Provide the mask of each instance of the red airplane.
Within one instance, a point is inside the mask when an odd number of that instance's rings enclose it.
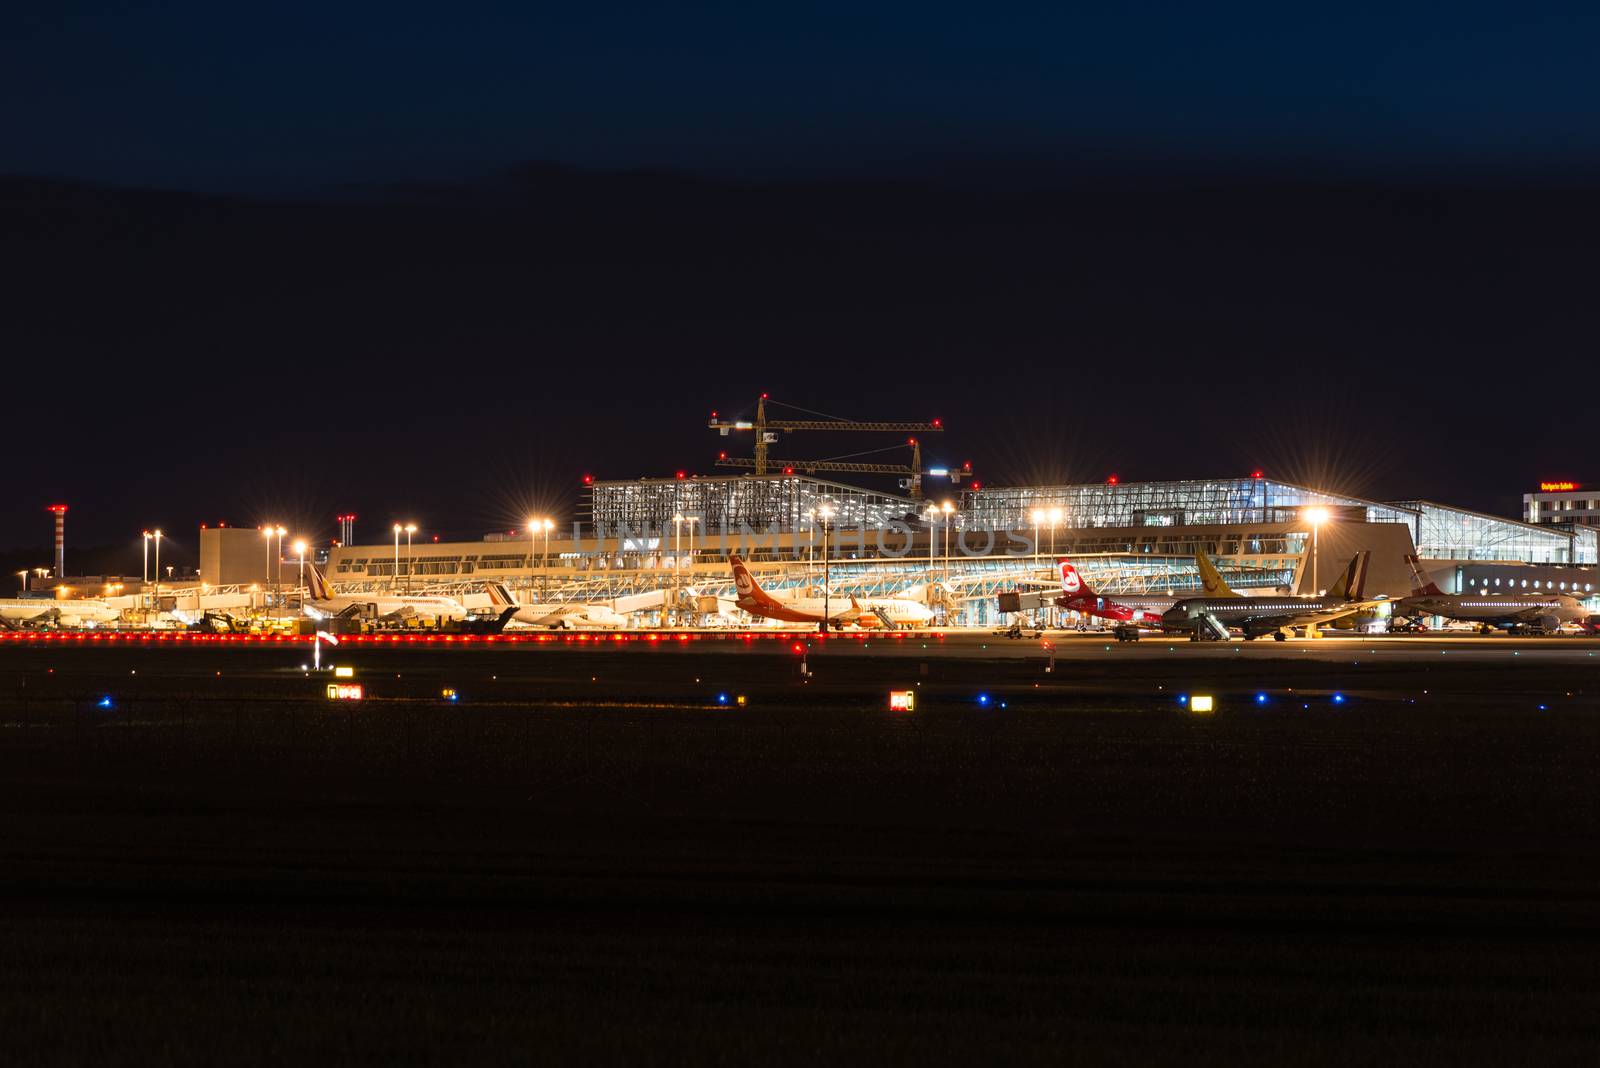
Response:
[[[1176,602],[1177,597],[1137,597],[1116,601],[1094,593],[1087,581],[1070,561],[1062,559],[1059,563],[1062,595],[1053,602],[1059,607],[1103,619],[1160,629],[1162,613]]]

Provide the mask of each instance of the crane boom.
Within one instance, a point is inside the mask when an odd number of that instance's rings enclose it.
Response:
[[[863,421],[823,419],[805,420],[769,420],[766,416],[767,397],[764,393],[758,400],[756,418],[752,420],[719,419],[714,412],[707,426],[725,436],[732,432],[748,430],[754,432],[754,458],[749,463],[757,475],[767,474],[772,462],[769,458],[769,446],[776,441],[778,432],[809,431],[880,432],[943,432],[941,420],[922,422],[898,421]],[[814,470],[850,471],[858,473],[907,473],[900,465],[860,465],[852,467],[821,467],[826,461],[807,462],[785,462],[785,466]],[[920,458],[910,472],[915,487],[920,488]],[[746,466],[742,463],[719,460],[722,466]]]

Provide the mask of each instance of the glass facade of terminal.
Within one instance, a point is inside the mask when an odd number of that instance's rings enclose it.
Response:
[[[951,522],[958,532],[1022,532],[1051,552],[1185,554],[1201,550],[1217,554],[1274,556],[1303,552],[1309,529],[1301,512],[1308,506],[1326,506],[1334,519],[1406,524],[1423,559],[1592,565],[1600,561],[1600,530],[1583,526],[1539,526],[1423,500],[1377,502],[1270,479],[1246,478],[964,489]],[[589,489],[591,530],[670,534],[674,515],[691,516],[700,536],[739,530],[801,532],[813,530],[816,511],[826,503],[835,509],[835,529],[880,530],[898,521],[917,531],[923,502],[800,475],[773,475],[597,482]],[[1227,533],[1196,528],[1251,527],[1250,537],[1230,538]]]
[[[589,516],[595,528],[613,532],[621,526],[631,531],[671,531],[674,516],[693,516],[700,531],[736,531],[742,526],[758,531],[775,530],[785,532],[809,529],[817,510],[827,504],[835,509],[834,526],[874,529],[918,513],[922,503],[909,499],[800,475],[701,477],[595,482],[590,488]]]
[[[1411,518],[1401,508],[1263,478],[1238,478],[1182,481],[987,488],[963,492],[961,509],[971,523],[994,528],[1032,527],[1034,511],[1060,510],[1059,528],[1225,525],[1293,521],[1305,506],[1318,505],[1336,509],[1362,509],[1368,522],[1402,522]]]
[[[1413,541],[1421,557],[1431,559],[1591,565],[1597,563],[1596,529],[1586,527],[1562,528],[1543,527],[1420,500],[1401,502],[1397,505],[1413,512]]]

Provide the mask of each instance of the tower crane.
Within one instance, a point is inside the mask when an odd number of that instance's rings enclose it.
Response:
[[[736,431],[752,431],[754,435],[754,458],[730,458],[723,452],[717,462],[718,466],[750,468],[758,475],[766,475],[774,465],[787,473],[800,470],[812,473],[821,471],[902,475],[908,477],[912,495],[920,497],[922,472],[919,439],[913,438],[907,442],[913,451],[912,465],[849,462],[843,459],[825,460],[772,460],[768,448],[777,441],[780,433],[799,431],[866,432],[943,432],[942,422],[937,419],[927,422],[859,421],[828,417],[812,419],[768,419],[766,413],[768,394],[762,394],[758,400],[754,421],[719,418],[714,411],[707,426],[725,436]]]

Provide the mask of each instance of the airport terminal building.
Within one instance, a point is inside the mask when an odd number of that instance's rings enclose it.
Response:
[[[1105,592],[1185,592],[1199,588],[1193,555],[1208,552],[1240,589],[1319,589],[1360,548],[1373,552],[1369,591],[1401,595],[1410,588],[1405,555],[1416,553],[1441,587],[1457,592],[1501,582],[1537,582],[1594,597],[1600,530],[1581,524],[1549,525],[1493,516],[1424,499],[1378,502],[1263,477],[954,489],[949,498],[924,501],[794,473],[588,481],[576,521],[547,535],[493,534],[480,541],[419,544],[397,560],[392,544],[340,546],[329,557],[330,578],[338,584],[381,586],[401,580],[437,588],[462,587],[494,579],[550,600],[607,597],[667,585],[701,595],[732,595],[727,556],[741,552],[774,587],[818,585],[826,559],[828,585],[842,594],[887,595],[934,586],[965,623],[992,622],[992,594],[1026,581],[1049,581],[1055,557],[1070,554]]]

